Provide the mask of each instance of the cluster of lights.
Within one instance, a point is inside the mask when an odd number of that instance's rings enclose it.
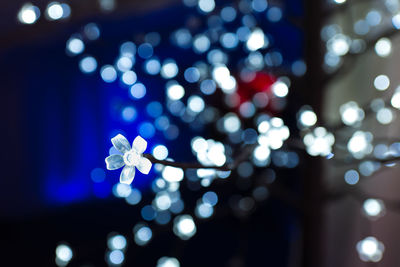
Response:
[[[106,253],[106,260],[110,267],[111,266],[119,266],[123,263],[125,259],[125,255],[124,253],[127,247],[127,242],[126,238],[122,235],[111,233],[107,241],[107,243],[108,249]]]
[[[324,127],[318,127],[313,130],[313,131],[308,133],[304,136],[303,141],[306,147],[307,152],[311,155],[314,156],[327,156],[332,154],[332,146],[333,146],[335,142],[335,138],[333,134],[327,131]]]

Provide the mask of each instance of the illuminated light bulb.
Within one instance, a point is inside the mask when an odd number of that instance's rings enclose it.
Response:
[[[370,199],[365,200],[363,204],[363,211],[367,216],[375,219],[383,215],[385,207],[383,201],[379,199],[374,199],[370,198]]]
[[[285,97],[288,93],[289,91],[288,87],[285,83],[281,81],[276,81],[272,86],[272,90],[275,95],[279,97]]]
[[[374,85],[377,90],[382,91],[387,90],[390,85],[390,79],[385,75],[378,75],[374,80]]]
[[[181,215],[176,217],[174,221],[173,232],[179,237],[184,240],[187,240],[191,238],[196,232],[196,226],[194,222],[192,217],[189,215]]]
[[[246,44],[247,49],[251,51],[255,51],[259,49],[264,48],[268,46],[268,40],[264,33],[261,29],[257,28],[254,30],[253,30],[249,36],[247,41]]]
[[[310,127],[316,124],[317,120],[317,117],[315,113],[311,110],[305,110],[300,113],[300,115],[299,120],[302,125],[306,127]]]
[[[371,143],[373,137],[371,133],[367,132],[360,131],[356,131],[352,136],[349,141],[347,145],[348,150],[355,158],[360,159],[369,154],[372,152],[372,147]]]
[[[69,262],[72,258],[73,257],[73,253],[71,249],[68,245],[64,244],[61,244],[56,247],[56,258],[60,261],[65,264]]]
[[[47,18],[51,20],[57,20],[63,18],[64,14],[64,11],[62,5],[58,2],[50,2],[47,7],[46,12]]]
[[[349,102],[344,104],[340,106],[340,110],[341,118],[342,122],[347,125],[353,125],[363,120],[364,118],[364,111],[360,108],[356,102],[352,101]]]
[[[359,254],[360,259],[367,262],[369,261],[372,262],[379,262],[382,258],[384,250],[384,246],[382,242],[378,241],[375,237],[370,236],[362,240],[357,243],[356,248]]]

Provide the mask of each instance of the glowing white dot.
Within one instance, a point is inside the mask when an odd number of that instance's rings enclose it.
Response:
[[[114,250],[109,253],[109,260],[112,264],[116,265],[120,265],[124,260],[124,255],[122,251],[118,250]]]
[[[364,201],[363,205],[363,209],[366,215],[373,217],[378,217],[383,211],[384,206],[382,201],[378,199],[368,199]]]
[[[359,179],[359,175],[357,171],[353,170],[350,170],[345,173],[344,178],[346,182],[347,183],[351,185],[354,185],[358,183]]]
[[[378,40],[375,45],[375,52],[381,57],[386,57],[390,55],[392,48],[392,44],[389,38],[382,38]]]
[[[177,182],[181,181],[184,177],[184,173],[182,169],[174,167],[169,166],[165,166],[162,172],[162,176],[166,181],[171,182]]]
[[[95,58],[90,56],[88,56],[83,58],[82,58],[80,62],[79,61],[79,66],[80,70],[84,73],[91,73],[95,71],[97,67],[97,62]]]
[[[135,232],[135,238],[134,236],[135,242],[139,245],[144,245],[148,243],[152,237],[152,231],[149,227],[145,226],[140,226]]]
[[[241,123],[238,117],[233,113],[229,113],[224,117],[223,121],[223,125],[226,132],[232,133],[236,132],[240,129],[241,125]]]
[[[176,83],[172,83],[167,85],[167,95],[169,99],[174,100],[178,100],[182,98],[184,96],[185,92],[184,88],[180,85]]]
[[[83,52],[85,48],[85,46],[82,40],[78,38],[72,37],[67,41],[67,45],[66,45],[69,52],[75,55],[79,54]]]
[[[72,259],[73,255],[73,253],[70,247],[64,244],[60,244],[62,245],[58,245],[56,249],[56,257],[63,262],[68,262]]]
[[[192,217],[189,215],[183,215],[176,217],[174,221],[174,225],[173,229],[174,233],[182,239],[185,240],[190,239],[196,232],[196,226],[194,222]]]
[[[378,75],[374,80],[374,85],[376,89],[381,91],[385,90],[389,87],[390,83],[388,76],[384,75]]]
[[[180,267],[180,263],[179,262],[176,258],[170,257],[161,257],[157,262],[157,266],[155,267]]]
[[[382,255],[384,251],[384,245],[380,242],[374,237],[370,236],[358,242],[356,247],[359,254],[361,260],[366,261],[377,262],[381,260],[382,259]]]
[[[193,44],[193,48],[196,53],[203,53],[206,51],[210,48],[210,41],[208,37],[204,35],[197,35],[194,39]]]
[[[342,4],[346,2],[346,0],[335,0],[333,1],[337,4]]]
[[[392,111],[388,108],[383,108],[379,109],[376,115],[377,120],[382,124],[390,124],[392,121],[394,116]]]
[[[177,75],[179,70],[177,64],[172,60],[166,60],[162,66],[161,71],[161,76],[166,79],[172,78],[176,76]]]
[[[214,0],[199,0],[198,5],[199,9],[202,11],[206,13],[208,13],[214,10],[215,6],[215,4]]]
[[[306,111],[301,112],[300,117],[300,123],[305,126],[308,127],[314,126],[317,121],[317,117],[315,113],[313,111],[309,110],[304,110]]]
[[[261,48],[266,48],[264,47],[268,46],[268,41],[264,33],[261,29],[257,28],[252,32],[251,33],[246,43],[246,47],[251,51],[255,51]]]
[[[197,96],[190,96],[188,99],[188,108],[192,111],[196,113],[202,112],[205,106],[204,100],[201,97]]]
[[[161,160],[165,160],[168,156],[168,149],[163,145],[157,145],[153,150],[153,155],[156,159]]]
[[[393,16],[392,21],[393,26],[397,29],[400,29],[400,14],[395,14],[397,15]]]
[[[394,93],[391,99],[391,105],[395,108],[400,109],[400,87],[398,87]]]
[[[272,90],[275,95],[279,97],[284,97],[288,94],[289,90],[287,85],[284,82],[278,81],[272,85]]]
[[[46,12],[49,19],[53,20],[57,20],[63,17],[64,10],[63,9],[60,3],[56,2],[52,2],[48,4]]]
[[[117,76],[117,73],[114,67],[110,65],[106,65],[102,67],[100,71],[100,74],[102,78],[105,82],[110,83],[116,80]]]
[[[127,71],[125,72],[124,72],[121,79],[122,79],[123,83],[127,84],[125,85],[130,85],[134,84],[137,80],[137,76],[135,72],[131,71]]]
[[[115,235],[108,239],[108,247],[112,250],[122,250],[126,247],[127,243],[127,241],[125,237],[121,235]]]
[[[18,14],[18,18],[21,23],[28,24],[33,24],[38,19],[40,15],[40,11],[39,8],[29,3],[23,5]]]
[[[121,56],[117,61],[116,65],[119,71],[125,72],[131,69],[133,65],[133,62],[131,58],[127,56]]]
[[[137,83],[133,85],[132,85],[130,89],[130,92],[133,97],[137,99],[139,99],[143,98],[146,94],[146,87],[141,83]]]

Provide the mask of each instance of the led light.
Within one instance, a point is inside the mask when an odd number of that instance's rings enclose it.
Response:
[[[27,24],[31,24],[35,23],[40,16],[40,12],[39,8],[35,6],[30,3],[27,3],[23,5],[18,14],[18,20],[22,23]]]

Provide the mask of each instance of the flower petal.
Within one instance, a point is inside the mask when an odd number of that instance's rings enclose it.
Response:
[[[138,165],[136,166],[139,171],[144,174],[148,174],[149,173],[152,166],[152,164],[150,160],[144,157],[141,157],[141,158]]]
[[[146,149],[147,145],[147,141],[140,136],[138,136],[134,139],[132,147],[140,154],[142,154]]]
[[[105,160],[107,167],[108,170],[113,170],[118,169],[124,166],[124,161],[122,156],[118,154],[113,154],[115,155],[108,156]]]
[[[121,172],[120,179],[120,183],[127,184],[131,184],[134,178],[135,174],[135,167],[131,166],[125,166]]]
[[[112,138],[111,141],[115,148],[122,153],[124,153],[130,150],[131,148],[131,147],[128,141],[123,135],[119,134],[118,135]]]

